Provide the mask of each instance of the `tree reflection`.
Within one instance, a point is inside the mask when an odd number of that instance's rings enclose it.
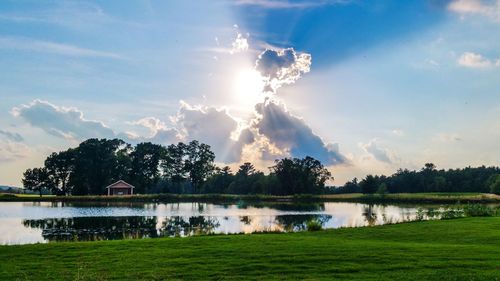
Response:
[[[88,217],[58,218],[34,220],[22,220],[25,227],[42,229],[42,237],[48,241],[86,241],[123,239],[152,238],[166,236],[186,236],[212,233],[220,225],[216,219],[206,218],[201,216],[188,218],[187,221],[181,217],[169,217],[164,220],[160,228],[157,228],[158,224],[158,217]]]
[[[212,234],[216,228],[220,226],[218,220],[209,217],[199,216],[194,217],[190,217],[187,222],[183,217],[169,217],[164,221],[160,230],[160,236],[186,236],[206,234]]]
[[[250,225],[252,221],[252,219],[248,216],[240,216],[240,221],[246,225]]]
[[[309,214],[305,215],[284,215],[276,216],[275,220],[278,225],[285,231],[289,232],[296,231],[302,231],[307,229],[307,223],[310,221],[315,220],[321,223],[322,226],[332,218],[332,215],[320,214]]]
[[[375,205],[372,204],[368,205],[363,208],[363,212],[362,215],[364,216],[365,220],[369,226],[372,226],[376,224],[377,219],[377,215],[375,211],[374,210],[374,206]]]
[[[105,240],[126,239],[150,237],[158,237],[156,227],[157,221],[157,217],[76,217],[72,218],[58,218],[35,220],[23,220],[23,226],[42,229],[42,236],[49,241],[84,241]]]

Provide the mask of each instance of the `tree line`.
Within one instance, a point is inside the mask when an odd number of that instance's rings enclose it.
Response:
[[[166,146],[145,142],[133,146],[119,139],[87,139],[74,148],[59,152],[55,152],[46,158],[43,167],[30,169],[24,172],[22,181],[25,188],[41,193],[46,190],[57,195],[98,195],[105,194],[105,187],[119,180],[124,180],[135,186],[134,193],[216,193],[285,195],[307,193],[324,193],[327,189],[324,183],[333,178],[328,170],[317,160],[311,157],[300,158],[287,158],[276,160],[267,175],[257,169],[250,163],[243,163],[234,174],[229,166],[217,167],[214,162],[216,157],[209,145],[201,143],[195,140],[188,143],[181,142]]]
[[[471,192],[490,193],[500,194],[500,167],[468,167],[461,169],[438,170],[434,164],[430,163],[426,163],[419,171],[404,169],[400,169],[391,176],[368,175],[360,181],[356,178],[348,182],[343,186],[332,191],[335,193],[357,193],[361,192],[366,194],[381,193],[406,193],[429,192]]]

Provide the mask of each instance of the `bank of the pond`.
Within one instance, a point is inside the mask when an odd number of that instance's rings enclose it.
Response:
[[[241,201],[262,201],[277,202],[281,201],[290,202],[348,202],[371,203],[439,203],[443,204],[458,203],[500,203],[500,195],[477,193],[404,193],[380,195],[368,195],[356,193],[358,194],[303,195],[280,196],[264,195],[243,195],[221,194],[151,194],[127,196],[59,196],[45,195],[41,197],[37,195],[11,194],[0,194],[0,202],[18,201],[33,202],[222,202],[233,203]]]
[[[500,280],[500,274],[500,217],[488,217],[419,222],[373,227],[337,229],[323,231],[280,234],[225,235],[178,238],[92,242],[57,243],[0,247],[0,280],[173,280],[200,280],[215,279],[219,280],[264,279],[323,280],[328,279],[357,280]]]

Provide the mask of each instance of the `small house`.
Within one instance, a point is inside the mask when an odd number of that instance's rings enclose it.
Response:
[[[108,196],[111,195],[133,195],[133,189],[136,188],[132,185],[122,180],[120,180],[106,187]]]

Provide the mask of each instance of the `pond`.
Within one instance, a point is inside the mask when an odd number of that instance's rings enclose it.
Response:
[[[42,243],[56,241],[81,241],[182,236],[205,234],[249,233],[267,231],[275,231],[288,232],[306,230],[308,221],[315,220],[321,223],[324,228],[355,227],[400,222],[414,219],[418,206],[372,205],[356,203],[309,203],[305,204],[279,203],[245,204],[175,203],[103,203],[19,202],[0,202],[0,244],[15,244]]]

